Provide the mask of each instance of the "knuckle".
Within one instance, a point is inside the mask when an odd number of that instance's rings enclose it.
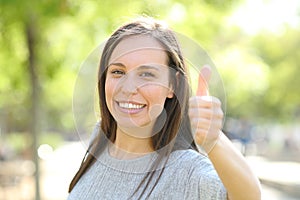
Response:
[[[222,103],[221,102],[218,98],[215,98],[215,103],[219,106],[221,106]]]
[[[200,144],[204,142],[206,138],[206,131],[202,130],[198,130],[195,136],[195,139],[198,144]]]

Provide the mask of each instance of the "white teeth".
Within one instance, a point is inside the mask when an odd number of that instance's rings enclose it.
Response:
[[[125,103],[121,103],[120,101],[119,105],[120,107],[128,109],[139,109],[143,107],[144,105],[139,104]]]

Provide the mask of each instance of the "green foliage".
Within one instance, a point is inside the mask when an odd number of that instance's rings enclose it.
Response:
[[[15,156],[24,154],[29,153],[26,151],[30,151],[31,145],[32,145],[32,141],[30,137],[28,137],[30,133],[22,132],[12,132],[3,138],[3,139],[0,144],[5,146],[9,148],[10,153],[14,155]],[[62,144],[63,144],[63,137],[60,133],[50,132],[44,132],[40,134],[39,138],[39,142],[38,146],[43,144],[47,144],[54,148],[54,149],[58,147]]]
[[[31,144],[31,141],[28,141],[28,138],[26,138],[28,135],[28,133],[25,133],[13,132],[8,135],[7,136],[4,141],[5,142],[4,144],[8,146],[14,155],[15,154],[22,154],[27,148],[28,150]]]
[[[300,40],[299,36],[300,30],[291,29],[287,29],[282,35],[272,35],[267,33],[263,33],[255,37],[253,43],[257,50],[257,54],[261,56],[270,67],[272,73],[269,79],[269,87],[262,101],[266,107],[264,111],[269,117],[277,115],[277,118],[281,117],[287,120],[293,119],[297,114],[300,107],[300,99],[299,90],[300,80],[298,77],[300,73],[299,63],[300,61],[300,52],[299,50]]]
[[[47,144],[54,148],[55,149],[61,145],[63,144],[63,140],[64,140],[63,136],[59,133],[51,132],[45,132],[41,134],[39,142],[39,145],[46,144]]]
[[[174,30],[192,38],[201,44],[212,56],[224,81],[227,97],[227,116],[251,118],[250,119],[266,118],[281,120],[287,120],[293,117],[298,109],[300,101],[297,88],[300,84],[298,63],[300,62],[300,54],[298,48],[300,43],[299,30],[286,27],[286,32],[279,35],[263,32],[256,36],[246,36],[238,28],[228,26],[226,18],[241,0],[220,1],[216,0],[212,1],[204,0],[197,1],[191,0],[143,0],[125,1],[119,0],[87,1],[71,0],[38,1],[0,0],[0,25],[0,96],[1,127],[6,127],[4,131],[28,131],[28,122],[30,95],[29,78],[27,68],[28,53],[24,28],[30,17],[36,21],[37,57],[38,75],[41,85],[41,118],[43,131],[52,130],[66,133],[75,131],[72,112],[72,100],[74,84],[81,64],[90,52],[108,36],[119,25],[130,18],[142,15],[147,15],[166,20]]]

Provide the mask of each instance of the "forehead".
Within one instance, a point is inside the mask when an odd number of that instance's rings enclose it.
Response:
[[[130,36],[121,40],[121,42],[117,45],[113,51],[111,56],[109,62],[110,63],[117,61],[138,62],[150,63],[167,64],[167,54],[165,50],[161,44],[155,39],[148,35],[140,35],[136,36]]]

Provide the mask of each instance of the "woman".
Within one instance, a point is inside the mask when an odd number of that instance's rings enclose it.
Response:
[[[69,200],[76,199],[203,199],[260,199],[260,186],[258,181],[240,153],[236,151],[230,142],[221,131],[223,115],[220,101],[216,98],[208,96],[203,84],[208,81],[210,72],[208,68],[203,68],[199,83],[198,96],[190,97],[190,93],[184,60],[180,48],[173,32],[158,21],[148,18],[142,18],[124,25],[117,29],[108,40],[103,50],[100,62],[98,78],[98,87],[101,121],[95,128],[96,137],[93,139],[79,170],[71,182]],[[204,155],[199,153],[197,144],[208,154]]]

